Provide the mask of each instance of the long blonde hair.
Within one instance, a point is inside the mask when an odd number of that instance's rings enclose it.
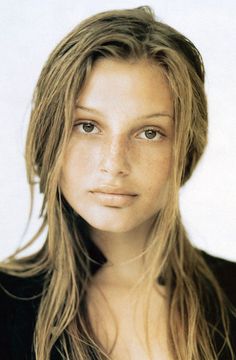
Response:
[[[217,330],[215,324],[209,324],[204,308],[205,300],[213,296],[215,305],[219,312],[222,324],[222,343],[233,357],[228,335],[228,320],[224,295],[202,256],[190,243],[181,221],[178,200],[179,189],[190,177],[202,155],[207,142],[207,107],[204,89],[204,68],[201,56],[196,48],[186,37],[167,25],[156,20],[152,11],[149,7],[145,6],[133,9],[109,11],[100,13],[85,20],[63,39],[51,54],[42,71],[35,90],[33,104],[26,145],[26,165],[33,207],[34,187],[38,180],[43,199],[41,212],[42,226],[27,245],[19,249],[0,266],[11,274],[23,277],[42,275],[44,282],[44,289],[40,304],[34,336],[34,346],[37,360],[48,360],[53,348],[57,347],[64,359],[110,359],[108,350],[103,348],[93,332],[89,319],[86,304],[86,290],[93,274],[106,260],[90,239],[85,222],[68,204],[60,190],[59,182],[64,153],[71,135],[75,102],[96,60],[102,57],[129,60],[149,59],[161,66],[169,82],[174,101],[175,133],[175,142],[173,150],[173,165],[167,202],[157,215],[151,236],[152,241],[145,251],[145,256],[149,267],[142,280],[148,291],[153,285],[153,280],[163,273],[167,286],[169,315],[168,324],[169,342],[174,358],[180,360],[217,359],[220,349],[216,349],[214,343],[214,335]],[[46,227],[47,231],[46,239],[41,249],[32,255],[18,258],[22,251],[36,240]]]

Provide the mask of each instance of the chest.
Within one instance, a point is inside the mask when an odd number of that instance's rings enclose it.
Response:
[[[123,294],[118,294],[121,296],[110,296],[106,292],[106,296],[95,289],[91,290],[88,303],[88,308],[90,320],[95,335],[99,341],[109,354],[112,360],[172,360],[168,345],[167,324],[167,314],[165,301],[158,299],[154,296],[151,300],[145,314],[144,302],[130,297]]]

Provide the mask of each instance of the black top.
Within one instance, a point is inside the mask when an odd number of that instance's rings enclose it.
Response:
[[[2,287],[8,290],[9,292],[21,297],[27,297],[40,294],[43,286],[43,282],[40,276],[26,279],[13,276],[0,272],[0,360],[31,360],[35,358],[32,348],[34,326],[35,326],[37,311],[40,301],[40,297],[30,300],[24,300],[14,299],[5,292]],[[232,304],[236,307],[236,263],[217,258],[207,254],[203,253],[205,259],[215,275]],[[230,333],[231,339],[234,349],[236,360],[236,318],[230,315]],[[228,354],[222,353],[219,360],[229,360],[230,358]],[[54,360],[60,359],[60,356],[55,354],[50,358]],[[218,343],[222,339],[216,340],[218,347],[222,346]]]

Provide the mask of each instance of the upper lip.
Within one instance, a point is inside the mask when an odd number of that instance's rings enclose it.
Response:
[[[104,185],[102,185],[98,187],[91,190],[89,191],[93,192],[97,192],[109,194],[123,195],[127,195],[134,196],[138,194],[126,189],[119,187]]]

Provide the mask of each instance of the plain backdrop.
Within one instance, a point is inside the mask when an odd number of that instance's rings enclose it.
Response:
[[[6,257],[21,243],[25,243],[37,229],[40,223],[39,216],[41,197],[36,193],[36,206],[28,232],[23,236],[29,210],[29,193],[25,175],[24,154],[25,135],[30,113],[32,92],[41,69],[48,55],[61,38],[75,26],[81,19],[100,11],[117,8],[130,8],[143,5],[150,5],[155,11],[158,18],[174,27],[192,40],[202,54],[206,69],[206,85],[209,107],[209,143],[205,154],[193,177],[181,191],[180,200],[183,219],[191,239],[196,246],[218,256],[236,260],[236,188],[236,122],[234,105],[236,101],[236,0],[204,0],[162,0],[150,1],[128,0],[124,1],[38,0],[0,0],[0,123],[1,127],[0,138],[0,259]],[[30,250],[33,251],[41,245],[42,239]]]

